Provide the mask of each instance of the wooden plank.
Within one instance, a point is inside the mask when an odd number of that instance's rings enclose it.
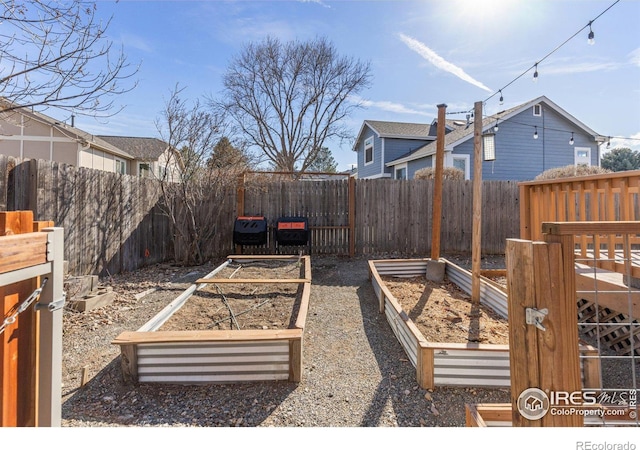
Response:
[[[202,278],[195,281],[195,284],[209,283],[210,284],[242,284],[246,283],[253,284],[293,284],[306,283],[312,281],[305,278],[287,279],[260,279],[238,278],[234,278],[230,279],[226,278],[213,278],[209,279],[205,278]]]
[[[22,235],[11,235],[2,237],[2,244],[0,247],[0,273],[4,273],[44,263],[47,261],[47,233],[40,233],[30,233]]]
[[[423,343],[419,343],[418,350],[418,357],[416,367],[416,375],[419,386],[424,389],[435,389],[434,374],[434,349],[427,346]]]
[[[538,346],[535,328],[526,324],[526,308],[536,308],[535,304],[533,246],[531,241],[508,239],[506,247],[506,259],[508,287],[509,347],[517,350],[511,352],[510,357],[512,419],[514,426],[541,426],[541,422],[528,420],[518,413],[518,398],[523,391],[531,387],[541,386],[538,370],[539,365]]]
[[[545,235],[546,244],[534,245],[534,257],[541,256],[534,264],[540,269],[537,274],[544,275],[536,278],[536,303],[538,311],[545,308],[549,311],[544,322],[547,331],[537,330],[540,356],[540,371],[541,375],[539,388],[543,390],[573,392],[578,392],[582,387],[578,347],[577,306],[575,290],[574,247],[573,236],[561,236]],[[578,414],[568,415],[559,415],[547,414],[542,419],[543,426],[584,426],[584,417]]]
[[[201,342],[226,340],[236,342],[236,341],[257,340],[287,340],[301,338],[303,330],[295,329],[286,329],[284,330],[243,330],[177,331],[135,332],[128,331],[122,333],[111,342],[115,345],[123,345],[149,343],[160,343],[164,342],[168,343],[181,342]]]
[[[548,222],[542,223],[542,232],[546,234],[561,235],[588,235],[595,234],[599,235],[634,234],[640,234],[640,221],[589,221],[585,222]]]
[[[299,382],[302,380],[303,358],[303,352],[302,337],[290,340],[289,343],[289,381],[294,382]]]

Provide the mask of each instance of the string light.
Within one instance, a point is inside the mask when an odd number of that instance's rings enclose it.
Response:
[[[496,123],[494,127],[494,132],[497,132],[499,130],[498,121],[497,119],[496,122]]]
[[[590,21],[588,25],[589,25],[589,31],[590,29],[588,36],[588,43],[589,45],[593,45],[595,44],[594,33],[591,27],[592,23],[592,21]]]
[[[610,143],[611,137],[608,137],[608,139],[606,147],[608,150],[610,147]]]
[[[527,69],[500,89],[485,99],[485,103],[499,93],[502,98],[502,91],[521,78],[533,68],[535,71],[533,76],[535,81],[538,78],[537,65],[545,60],[556,52],[588,27],[590,29],[589,38],[590,40],[594,35],[591,26],[594,22],[608,11],[621,0],[615,0],[614,2],[593,19],[567,39],[539,60],[532,66]]]
[[[500,89],[499,93],[500,92],[499,104],[502,105],[503,105],[504,101],[503,94],[502,96],[502,92]]]
[[[574,145],[574,134],[575,133],[571,132],[571,137],[569,141],[570,146],[571,145]]]
[[[535,130],[533,136],[534,139],[538,139],[537,125],[536,127],[535,125]]]

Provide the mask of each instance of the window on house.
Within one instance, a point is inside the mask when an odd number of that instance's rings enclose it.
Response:
[[[115,169],[116,173],[125,174],[126,174],[126,165],[125,161],[115,158]]]
[[[587,147],[575,147],[575,165],[584,165],[591,166],[591,149]]]
[[[406,167],[402,167],[400,168],[396,168],[395,171],[395,179],[400,180],[406,180],[407,178],[407,172]]]
[[[469,168],[469,155],[453,155],[452,166],[463,171],[465,175],[465,179],[470,179]]]
[[[139,176],[144,177],[149,177],[151,174],[151,169],[149,164],[147,163],[140,163],[139,166]]]
[[[374,150],[373,145],[374,141],[373,137],[370,137],[365,140],[364,146],[365,164],[369,164],[373,162],[373,156]]]
[[[533,106],[533,115],[536,116],[541,116],[542,114],[542,109],[541,104],[537,104]]]

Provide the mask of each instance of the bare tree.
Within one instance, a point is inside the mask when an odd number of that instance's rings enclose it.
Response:
[[[295,42],[282,43],[277,39],[269,37],[262,42],[246,44],[241,54],[232,61],[223,79],[225,90],[224,108],[252,146],[261,150],[268,161],[278,170],[293,172],[297,167],[300,172],[306,171],[317,157],[327,139],[332,137],[349,138],[349,130],[340,122],[361,105],[353,100],[353,96],[370,85],[370,71],[369,64],[351,58],[339,56],[334,46],[325,39],[320,38],[307,42]]]
[[[113,96],[130,90],[135,86],[123,87],[121,82],[137,73],[137,67],[131,67],[127,62],[122,50],[115,52],[106,34],[109,22],[103,23],[96,18],[96,3],[79,0],[62,1],[52,0],[0,0],[0,95],[8,101],[0,107],[0,112],[13,110],[21,107],[48,106],[94,116],[105,116],[113,114]]]
[[[161,118],[157,120],[156,124],[162,138],[169,146],[180,170],[177,178],[167,173],[160,183],[164,202],[163,207],[173,227],[174,259],[178,262],[186,265],[201,264],[210,256],[207,250],[220,230],[216,228],[223,201],[233,201],[233,197],[227,195],[228,189],[235,185],[236,179],[245,166],[216,168],[208,164],[214,148],[222,134],[221,119],[198,101],[189,102],[180,98],[183,90],[176,87],[166,102]]]

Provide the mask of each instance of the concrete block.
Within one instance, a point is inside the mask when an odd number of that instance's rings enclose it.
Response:
[[[111,303],[115,300],[115,294],[110,287],[108,288],[99,290],[94,293],[81,298],[69,301],[69,307],[76,311],[83,312],[88,311],[102,307]]]
[[[438,260],[439,261],[429,260],[427,262],[426,276],[427,280],[435,282],[440,282],[444,281],[446,265],[446,262]]]

